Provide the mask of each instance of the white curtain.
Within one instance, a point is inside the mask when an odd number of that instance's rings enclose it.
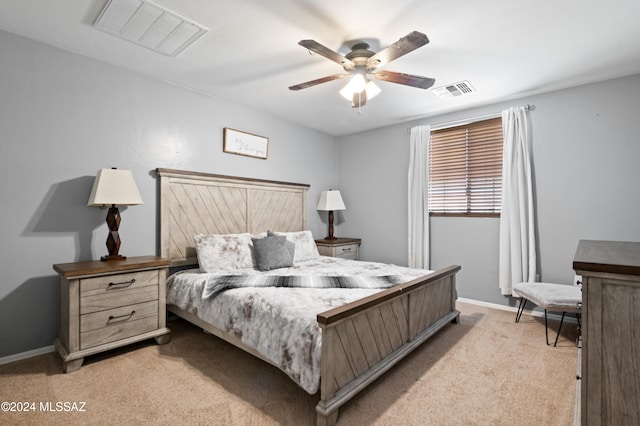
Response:
[[[512,107],[502,112],[504,142],[503,149],[502,208],[500,220],[499,264],[499,286],[503,295],[512,295],[512,284],[522,282],[534,282],[537,274],[536,249],[535,209],[533,192],[530,127],[528,113],[525,107]]]
[[[429,223],[427,189],[428,169],[428,151],[430,136],[430,125],[412,127],[410,135],[410,157],[408,177],[408,266],[412,268],[429,269]]]

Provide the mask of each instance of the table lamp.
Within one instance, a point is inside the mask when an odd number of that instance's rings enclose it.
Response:
[[[110,205],[106,219],[109,229],[109,234],[106,243],[108,251],[108,255],[100,257],[102,261],[123,260],[127,258],[118,253],[121,243],[118,231],[121,219],[118,206],[127,206],[143,204],[142,200],[131,171],[112,168],[111,169],[103,168],[98,171],[90,195],[87,206],[96,206],[105,207]]]
[[[337,239],[334,235],[334,229],[333,225],[334,215],[334,210],[344,210],[346,209],[345,205],[343,201],[339,190],[330,190],[328,191],[322,191],[320,197],[319,204],[318,202],[317,210],[322,211],[329,211],[328,217],[329,223],[329,235],[324,239],[329,240],[333,240]]]

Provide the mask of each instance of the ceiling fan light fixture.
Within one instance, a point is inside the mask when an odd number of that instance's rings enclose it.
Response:
[[[353,76],[350,80],[339,92],[345,99],[350,100],[352,99],[354,93],[359,93],[365,90],[366,83],[365,79],[363,75],[358,73],[353,75]]]
[[[367,99],[369,100],[378,95],[382,91],[372,80],[366,79],[360,74],[355,74],[347,84],[339,91],[340,95],[349,101],[352,101],[354,94],[360,93],[364,90],[366,94]]]

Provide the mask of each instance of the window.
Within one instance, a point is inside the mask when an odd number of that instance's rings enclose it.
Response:
[[[429,148],[429,171],[428,194],[429,212],[431,216],[462,216],[499,217],[501,209],[502,179],[502,155],[503,145],[502,118],[491,119],[454,127],[432,131]]]

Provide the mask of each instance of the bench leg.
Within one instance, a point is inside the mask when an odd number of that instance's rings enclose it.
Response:
[[[562,315],[560,324],[558,328],[557,333],[554,344],[553,346],[556,347],[559,336],[562,326],[563,322],[566,312],[562,312]],[[547,345],[549,345],[548,332],[547,315],[547,311],[545,308],[545,331],[546,341]]]
[[[518,323],[524,310],[527,301],[525,298],[521,297],[520,300],[520,302],[517,310],[515,322]]]

